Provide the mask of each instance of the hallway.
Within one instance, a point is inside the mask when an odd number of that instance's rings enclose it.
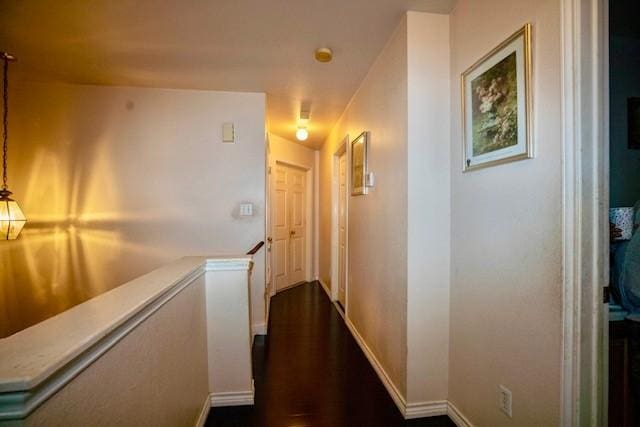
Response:
[[[347,328],[337,310],[329,300],[318,282],[312,282],[282,292],[272,299],[269,333],[268,337],[257,337],[253,349],[255,388],[255,407],[212,408],[206,426],[234,427],[255,426],[267,427],[310,426],[334,427],[341,426],[406,426],[449,427],[455,425],[445,416],[405,421]]]

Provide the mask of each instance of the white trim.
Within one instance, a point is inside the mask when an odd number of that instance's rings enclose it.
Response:
[[[430,401],[410,403],[406,403],[403,415],[405,419],[411,419],[447,415],[448,413],[448,403],[445,399],[441,401]]]
[[[340,305],[338,301],[337,300],[332,302],[339,315],[341,316],[344,321],[345,319],[345,314],[342,307]]]
[[[252,256],[244,256],[246,257],[241,257],[233,258],[235,257],[225,258],[207,258],[205,266],[205,271],[239,271],[250,270],[253,265]]]
[[[317,256],[314,239],[315,239],[316,202],[317,195],[316,188],[316,177],[315,156],[314,154],[314,166],[309,167],[298,163],[285,160],[273,159],[273,166],[283,166],[304,171],[305,175],[305,190],[306,194],[305,207],[305,266],[305,275],[304,280],[309,283],[315,275],[314,261]],[[273,280],[274,294],[288,288],[277,289],[275,277]],[[275,231],[270,229],[270,235],[275,237]],[[271,191],[275,190],[275,185],[272,185]],[[275,258],[272,255],[272,264]]]
[[[305,280],[309,283],[315,275],[313,264],[314,252],[314,237],[315,225],[314,221],[315,215],[315,169],[311,168],[306,170],[305,175],[306,206],[305,225],[306,234],[305,237],[306,241],[305,248],[305,267],[306,271]]]
[[[411,419],[444,415],[448,415],[448,404],[447,400],[435,401],[415,402],[407,403],[405,399],[391,379],[380,362],[364,340],[348,317],[343,316],[346,325],[380,379],[383,384],[402,415],[406,419]],[[334,305],[337,305],[337,301],[334,301]]]
[[[313,253],[313,274],[317,280],[319,273],[319,256],[320,250],[319,248],[320,210],[320,153],[317,149],[314,153],[314,186],[313,209],[313,220],[314,224],[313,237],[314,248]]]
[[[603,104],[606,89],[603,52],[603,0],[562,0],[562,70],[563,190],[563,342],[562,369],[561,426],[598,425],[606,418],[606,397],[602,387],[603,339],[603,320],[602,286],[606,283],[607,235],[608,220],[605,222],[608,196],[606,183],[607,177],[607,136],[603,131],[606,127]]]
[[[193,282],[204,274],[202,267],[198,267],[185,276],[168,289],[146,305],[142,307],[134,314],[115,329],[102,338],[52,375],[36,386],[24,391],[8,391],[0,394],[0,420],[7,420],[24,419],[45,401],[71,381],[85,369],[112,348],[132,331]]]
[[[200,412],[195,424],[195,427],[204,427],[206,423],[211,406],[211,400],[209,395],[207,395],[203,403],[203,405]]]
[[[349,144],[349,135],[347,134],[342,140],[338,148],[332,155],[331,199],[331,278],[330,297],[331,301],[338,301],[339,284],[338,275],[339,252],[338,248],[339,242],[338,218],[339,192],[339,159],[343,154],[347,156],[346,159],[346,190],[347,194],[345,210],[345,215],[348,219],[348,210],[350,193],[349,186],[349,179],[350,167],[349,169],[350,156],[348,148]],[[346,287],[348,286],[347,278],[345,277],[345,293],[348,294]],[[348,226],[347,224],[346,235],[347,240],[346,245],[348,249]],[[345,276],[347,275],[348,264],[345,261]],[[344,255],[348,260],[348,252]],[[346,302],[347,295],[345,295],[345,306]]]
[[[448,401],[448,409],[447,414],[450,419],[455,423],[457,427],[473,427],[473,425],[451,401]]]
[[[237,406],[254,405],[254,400],[255,393],[253,381],[251,390],[244,391],[230,392],[212,393],[209,395],[211,407],[220,407]]]
[[[267,335],[267,325],[266,321],[261,323],[253,324],[252,327],[252,334],[253,336],[258,335]]]
[[[367,358],[388,392],[390,396],[404,417],[406,411],[406,402],[404,398],[388,375],[383,367],[357,330],[349,318],[345,317],[345,323]]]
[[[344,320],[346,325],[386,389],[392,399],[405,419],[411,419],[447,415],[459,427],[474,427],[460,412],[452,403],[446,400],[434,401],[415,402],[407,403],[405,399],[402,395],[372,351],[368,346],[353,324],[345,315],[342,311],[336,299],[333,303],[337,310]],[[326,288],[324,282],[319,281],[330,300],[331,296]]]
[[[326,283],[322,280],[320,279],[316,279],[316,281],[318,281],[323,289],[327,295],[330,301],[333,302],[331,292],[329,288]]]
[[[290,285],[277,290],[277,294],[283,292],[290,290],[299,286],[307,284],[308,283],[310,283],[306,281],[301,281]]]

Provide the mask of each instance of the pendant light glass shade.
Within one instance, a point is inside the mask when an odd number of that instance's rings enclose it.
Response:
[[[10,198],[12,192],[8,190],[7,181],[7,165],[8,143],[8,66],[10,61],[14,61],[15,57],[5,52],[0,52],[0,57],[3,61],[3,111],[2,120],[3,124],[2,169],[2,184],[0,188],[0,239],[5,240],[13,240],[17,238],[26,222],[26,218],[16,202]]]
[[[11,193],[7,191],[0,191],[0,238],[8,240],[13,240],[17,238],[26,222],[26,218],[16,202],[8,197]]]

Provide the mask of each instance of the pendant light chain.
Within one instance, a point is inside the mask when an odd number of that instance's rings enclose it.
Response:
[[[8,136],[8,66],[9,60],[6,55],[2,58],[4,59],[3,86],[3,180],[2,189],[7,191],[7,165],[8,143],[7,144]]]

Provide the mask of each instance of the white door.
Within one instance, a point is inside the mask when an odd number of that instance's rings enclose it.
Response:
[[[347,209],[347,158],[346,151],[339,157],[339,181],[338,204],[338,300],[342,307],[346,308],[346,259],[347,217],[346,213]]]
[[[272,216],[273,226],[273,243],[274,275],[276,291],[284,289],[298,283],[305,281],[306,277],[306,174],[304,170],[277,164],[275,168],[274,191],[272,202],[274,211]]]

